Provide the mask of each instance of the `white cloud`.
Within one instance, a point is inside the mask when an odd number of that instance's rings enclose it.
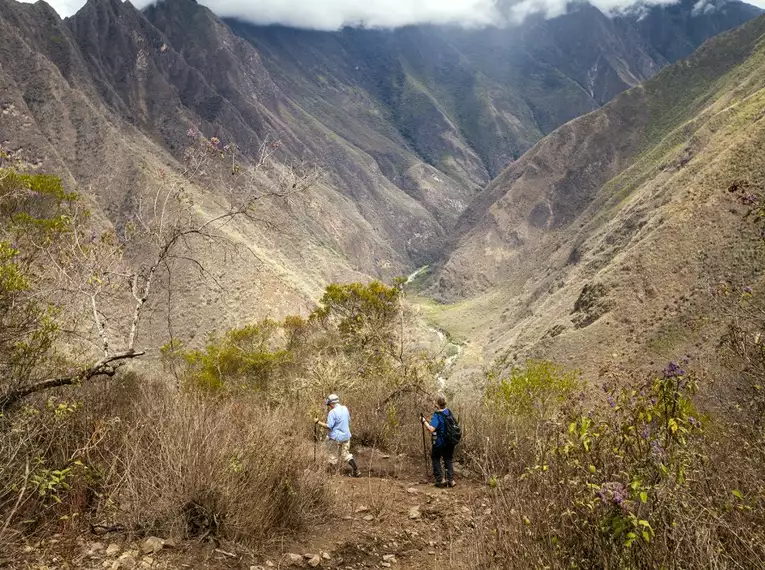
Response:
[[[565,13],[569,0],[197,0],[218,15],[224,17],[236,17],[259,24],[282,24],[292,26],[328,30],[333,30],[344,26],[397,27],[414,24],[454,24],[475,27],[521,21],[531,14],[541,14],[551,18]],[[679,0],[591,0],[591,4],[606,12],[625,9],[636,5],[659,4],[669,4]],[[84,0],[48,0],[61,16],[70,16],[84,4]],[[718,5],[726,0],[699,0],[697,11],[711,5]],[[135,5],[140,8],[150,4],[154,0],[135,0]],[[750,2],[765,7],[765,0],[750,0]]]

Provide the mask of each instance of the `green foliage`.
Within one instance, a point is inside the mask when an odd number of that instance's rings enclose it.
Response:
[[[374,281],[366,285],[361,283],[341,284],[330,284],[326,289],[320,301],[321,307],[312,314],[312,318],[332,322],[337,328],[346,346],[350,349],[362,349],[377,341],[385,341],[390,332],[390,328],[399,312],[399,301],[401,290],[397,287],[389,287],[378,281]]]
[[[713,440],[728,428],[701,418],[693,399],[699,386],[696,376],[684,369],[688,362],[671,362],[658,376],[641,383],[633,377],[614,376],[604,388],[604,402],[592,402],[592,394],[578,394],[567,381],[562,391],[555,387],[560,374],[549,377],[558,413],[549,415],[545,421],[528,422],[528,409],[541,399],[523,400],[529,390],[514,390],[498,379],[488,383],[485,400],[491,413],[473,420],[482,431],[478,448],[469,449],[473,460],[488,473],[487,480],[497,497],[493,524],[497,534],[484,535],[489,561],[500,557],[509,565],[531,562],[541,567],[580,568],[604,565],[611,568],[695,567],[713,548],[716,562],[723,568],[726,560],[745,560],[756,567],[763,554],[755,527],[763,512],[763,503],[753,498],[762,487],[761,475],[742,477],[746,465],[757,465],[763,446],[754,438],[736,442],[748,450],[729,465],[725,462],[734,449],[717,449],[721,442]],[[523,368],[514,368],[505,379],[521,378],[515,386],[530,384],[543,392],[544,383],[524,380],[524,371],[546,369],[535,362]],[[738,474],[729,481],[720,471]],[[509,474],[501,479],[494,474],[503,470]],[[517,405],[507,404],[514,398],[520,400]],[[531,374],[532,380],[546,375]]]
[[[602,534],[601,540],[610,541],[616,546],[629,548],[637,541],[650,542],[656,534],[650,520],[654,517],[663,532],[674,522],[656,501],[667,492],[680,494],[687,479],[687,474],[696,459],[691,443],[701,432],[701,424],[690,398],[696,389],[696,379],[672,362],[661,377],[639,390],[606,388],[609,413],[580,415],[572,419],[556,451],[558,462],[556,469],[566,482],[571,516],[568,522],[577,529],[572,534],[581,536],[595,521]]]
[[[486,398],[492,407],[503,413],[515,416],[545,418],[565,404],[581,387],[578,372],[568,371],[550,362],[544,361],[529,361],[523,366],[514,366],[507,372],[492,370],[487,374]]]
[[[203,350],[183,350],[179,341],[162,348],[162,355],[165,363],[176,362],[178,357],[182,357],[186,368],[183,374],[191,384],[208,389],[239,388],[278,392],[282,388],[289,389],[290,379],[307,373],[309,368],[314,368],[316,359],[326,362],[328,356],[354,361],[357,373],[364,375],[366,382],[390,371],[397,331],[393,325],[400,314],[400,289],[375,282],[366,285],[359,283],[329,285],[321,299],[321,306],[306,319],[299,316],[289,316],[280,322],[267,319],[251,325],[229,331],[221,337],[212,337]],[[282,380],[280,385],[273,385],[276,379]]]
[[[77,199],[77,194],[66,193],[59,178],[47,175],[22,173],[10,168],[0,168],[0,395],[6,390],[18,387],[34,380],[47,365],[46,358],[58,336],[58,326],[56,320],[58,309],[53,299],[46,299],[48,274],[41,259],[55,258],[57,251],[66,240],[76,222],[72,207]]]
[[[188,373],[193,382],[199,387],[207,389],[219,389],[225,386],[261,391],[269,390],[272,382],[279,377],[291,360],[290,351],[281,347],[277,337],[281,325],[271,320],[265,320],[260,323],[229,331],[221,338],[211,338],[204,350],[194,350],[184,353],[184,357],[189,367]]]

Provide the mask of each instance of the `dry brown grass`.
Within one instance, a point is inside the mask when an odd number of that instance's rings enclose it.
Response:
[[[570,403],[561,408],[559,416],[541,423],[497,413],[484,401],[468,413],[473,428],[463,450],[476,470],[482,471],[493,489],[492,516],[479,527],[470,560],[471,568],[514,568],[526,566],[549,568],[762,568],[765,563],[765,434],[748,413],[704,414],[703,427],[695,428],[699,410],[684,396],[675,415],[681,437],[654,420],[647,422],[641,412],[654,409],[649,388],[640,396],[641,379],[632,376],[624,382],[637,389],[622,396],[607,394],[614,408],[605,405],[589,410]],[[587,431],[572,423],[586,417],[593,420]],[[635,540],[629,540],[629,532],[636,532]]]
[[[309,441],[301,436],[298,415],[291,409],[266,407],[255,397],[213,398],[195,393],[178,394],[165,388],[163,384],[135,378],[123,386],[128,392],[89,390],[81,398],[84,406],[61,414],[61,419],[39,411],[4,425],[0,447],[3,467],[0,471],[2,524],[9,523],[3,539],[9,541],[24,533],[64,531],[81,522],[116,527],[137,535],[153,534],[186,538],[225,538],[257,547],[267,539],[301,531],[324,516],[332,504],[325,477],[313,460]],[[60,482],[53,484],[52,469],[71,468]],[[46,496],[39,495],[43,484],[51,484]],[[34,521],[34,525],[19,523],[23,520]]]

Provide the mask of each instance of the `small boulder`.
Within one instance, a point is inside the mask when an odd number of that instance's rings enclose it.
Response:
[[[396,561],[396,556],[393,554],[387,554],[382,556],[383,561],[386,562],[395,563]]]
[[[329,560],[331,559],[331,555],[327,552],[326,551],[321,553],[321,557],[325,560]]]
[[[314,568],[319,566],[321,562],[321,558],[317,555],[315,555],[307,561],[309,566]]]
[[[111,570],[116,570],[131,569],[131,570],[135,567],[137,554],[133,551],[129,551],[122,554],[111,566]]]
[[[149,537],[142,542],[140,548],[142,553],[147,555],[150,554],[154,554],[160,552],[164,546],[164,541],[157,537],[151,536],[153,537]]]
[[[365,516],[364,515],[363,520],[369,522],[373,521],[375,517],[372,515],[370,514]]]
[[[417,489],[413,487],[410,487],[406,489],[406,492],[410,494],[417,494],[418,492],[418,490]]]
[[[106,550],[106,555],[110,557],[114,557],[115,556],[120,552],[120,546],[114,543],[110,543]]]
[[[363,505],[362,505],[358,507],[357,507],[355,511],[358,515],[358,513],[368,512],[369,510],[369,508]]]
[[[301,555],[293,553],[285,553],[283,557],[283,561],[287,566],[298,567],[302,567],[304,564],[304,559]]]
[[[419,506],[415,506],[410,509],[408,515],[409,519],[419,519],[421,516],[420,509],[419,511]]]

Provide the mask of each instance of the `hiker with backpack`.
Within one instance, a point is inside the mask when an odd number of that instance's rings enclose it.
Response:
[[[433,414],[429,423],[424,416],[420,417],[424,427],[431,433],[432,441],[432,450],[431,455],[433,472],[437,487],[455,487],[453,467],[453,456],[455,447],[461,439],[461,429],[452,413],[447,407],[446,401],[443,396],[439,396],[436,403],[438,408]],[[447,478],[444,480],[441,462],[443,460]]]
[[[318,418],[314,418],[315,424],[323,427],[329,430],[328,436],[325,440],[324,444],[330,458],[330,462],[333,466],[337,464],[338,457],[340,457],[351,466],[352,470],[351,477],[357,477],[361,476],[353,456],[350,452],[350,444],[351,434],[349,425],[350,423],[350,414],[348,408],[340,403],[339,397],[335,394],[330,394],[325,402],[326,405],[329,409],[326,423],[321,422]]]

